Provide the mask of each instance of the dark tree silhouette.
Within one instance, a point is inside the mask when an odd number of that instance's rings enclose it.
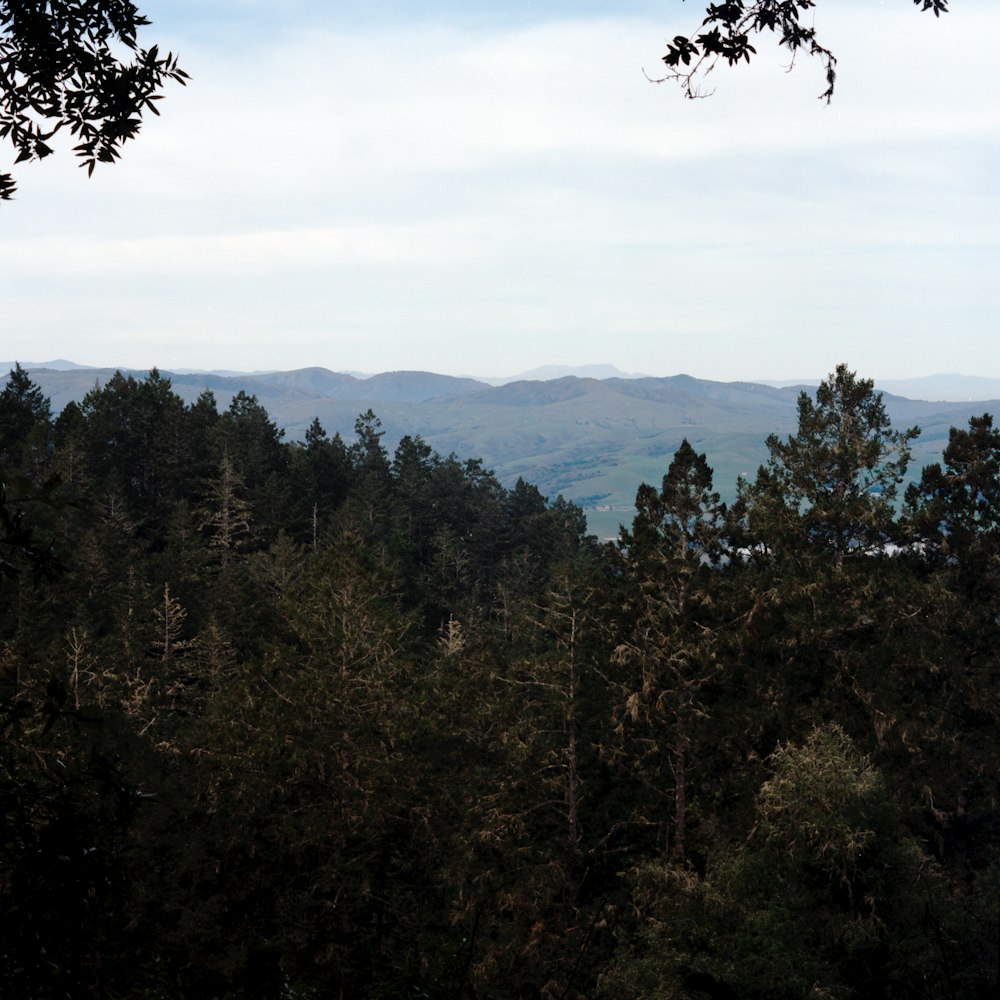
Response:
[[[188,77],[172,54],[161,55],[156,44],[146,50],[137,41],[136,29],[150,23],[129,0],[0,0],[0,137],[10,140],[17,153],[15,162],[41,159],[54,152],[48,142],[63,128],[75,139],[74,151],[91,174],[97,162],[113,162],[120,154],[120,147],[139,132],[144,112],[158,113],[155,104],[167,79],[183,84]],[[16,188],[11,174],[0,172],[0,199],[9,199]]]
[[[662,57],[668,73],[654,82],[677,81],[688,98],[701,97],[700,80],[722,60],[732,66],[757,54],[753,41],[768,33],[777,37],[779,45],[787,49],[793,60],[802,52],[819,57],[825,66],[827,88],[819,97],[828,103],[834,94],[837,60],[833,52],[818,40],[816,27],[801,23],[802,14],[816,7],[816,0],[724,0],[706,5],[705,16],[695,34],[690,36],[677,35],[668,43],[666,55]],[[925,11],[932,11],[936,17],[948,11],[948,0],[912,0]]]

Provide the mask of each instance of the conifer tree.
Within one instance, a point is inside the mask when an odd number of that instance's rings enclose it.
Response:
[[[638,873],[636,899],[645,916],[638,943],[625,940],[606,996],[770,998],[789,1000],[806,997],[956,995],[950,978],[950,931],[937,922],[948,905],[946,885],[937,866],[903,827],[901,813],[880,773],[837,723],[814,728],[800,744],[781,744],[768,759],[770,774],[758,791],[753,828],[736,846],[724,845],[710,860],[704,877],[653,863]]]
[[[626,570],[628,632],[620,638],[613,656],[621,673],[622,702],[616,712],[620,733],[635,749],[633,763],[652,792],[664,797],[668,781],[673,785],[673,836],[671,854],[683,860],[686,848],[689,753],[697,721],[708,713],[701,693],[718,672],[717,643],[718,624],[714,593],[719,579],[713,568],[725,554],[726,508],[712,487],[712,471],[703,454],[697,454],[686,439],[674,455],[659,492],[645,483],[638,489],[632,531],[622,530],[620,545]]]
[[[245,495],[245,486],[228,453],[225,449],[218,463],[217,477],[209,483],[202,510],[202,527],[208,530],[210,547],[218,552],[219,563],[223,569],[228,567],[234,555],[250,536],[251,506]]]
[[[798,398],[798,430],[784,442],[773,434],[766,439],[770,457],[753,482],[741,481],[737,512],[746,519],[751,552],[759,545],[766,554],[792,557],[812,550],[828,555],[839,570],[847,556],[882,551],[894,538],[896,496],[911,457],[910,443],[920,434],[917,426],[904,431],[893,431],[880,393],[875,393],[873,380],[859,379],[843,363],[817,388],[815,403],[805,391]]]
[[[914,538],[928,554],[954,567],[957,577],[968,594],[989,589],[1000,593],[1000,439],[1000,429],[996,428],[990,413],[970,418],[968,428],[951,428],[942,463],[934,463],[924,468],[919,483],[912,484],[906,491],[906,507]]]
[[[6,470],[8,475],[22,465],[23,461],[33,453],[35,465],[47,462],[47,439],[51,417],[50,401],[31,380],[28,373],[16,362],[0,394],[0,470]]]

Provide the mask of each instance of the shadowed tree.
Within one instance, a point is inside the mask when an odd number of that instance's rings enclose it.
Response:
[[[51,416],[50,403],[19,363],[15,363],[0,394],[0,467],[10,471],[16,469],[29,454],[41,462],[47,458],[46,444]]]
[[[890,555],[900,532],[894,504],[918,429],[894,431],[874,385],[841,365],[817,388],[815,400],[800,393],[798,431],[783,441],[773,434],[766,442],[772,457],[753,482],[741,481],[731,529],[738,538],[744,599],[750,610],[739,637],[742,678],[766,709],[751,713],[748,723],[758,754],[778,739],[801,738],[814,726],[832,718],[902,760],[920,742],[930,760],[943,754],[938,714],[951,702],[940,663],[942,606],[939,587],[925,586],[907,561]],[[918,774],[912,756],[906,774]]]
[[[865,555],[881,551],[895,537],[895,498],[911,457],[911,442],[920,434],[917,426],[901,432],[892,430],[880,393],[875,393],[873,380],[859,379],[842,363],[817,389],[815,402],[803,391],[798,398],[798,431],[784,441],[771,434],[766,441],[771,457],[752,483],[741,479],[736,514],[746,519],[750,545],[769,555],[788,555],[803,551],[832,556],[834,568],[841,570],[847,555]]]
[[[288,451],[281,445],[285,430],[279,429],[257,397],[241,390],[233,398],[228,409],[215,424],[216,441],[231,463],[233,472],[245,485],[253,505],[256,537],[268,544],[286,524],[289,515],[286,488],[288,465]]]
[[[51,508],[57,504],[56,495],[57,482],[50,482],[37,489],[26,488],[24,481],[9,485],[0,481],[0,580],[17,577],[21,568],[28,567],[35,582],[43,578],[50,579],[64,568],[52,541],[29,516],[29,509]]]
[[[306,530],[306,535],[314,551],[319,547],[322,528],[346,497],[350,482],[350,462],[346,446],[337,432],[331,439],[315,417],[305,434],[305,446],[297,448],[292,452],[292,471],[297,485],[293,497]]]
[[[1000,429],[995,428],[991,414],[970,418],[968,429],[952,428],[943,456],[944,464],[934,463],[924,468],[919,482],[906,490],[906,506],[915,539],[932,555],[952,566],[961,585],[970,593],[1000,590]]]
[[[180,474],[185,464],[185,444],[182,433],[185,408],[183,401],[171,388],[171,383],[154,368],[142,381],[118,371],[102,386],[87,393],[80,407],[84,419],[85,446],[89,456],[90,471],[103,490],[123,496],[150,533],[155,535],[159,530],[163,507],[178,490]]]
[[[645,782],[660,795],[666,795],[672,776],[674,825],[671,852],[676,859],[684,858],[687,820],[687,766],[693,732],[698,720],[707,713],[700,693],[718,671],[715,649],[717,614],[713,593],[717,575],[713,570],[725,553],[724,535],[726,508],[713,488],[713,474],[703,454],[697,454],[685,438],[675,454],[658,492],[646,483],[640,486],[636,499],[637,513],[630,531],[622,530],[621,541],[627,584],[627,612],[632,626],[615,650],[614,658],[620,669],[624,706],[618,711],[621,733],[635,743],[634,764]]]
[[[915,569],[942,590],[934,605],[944,622],[925,616],[921,639],[928,648],[936,641],[941,652],[933,675],[940,687],[913,704],[939,706],[945,718],[936,726],[941,734],[962,733],[956,745],[946,738],[936,747],[935,760],[942,766],[933,785],[937,803],[930,813],[932,820],[947,816],[947,837],[954,859],[953,866],[956,878],[968,884],[971,869],[983,866],[982,832],[998,825],[994,779],[996,768],[998,645],[1000,638],[1000,434],[990,414],[970,418],[968,428],[952,428],[942,462],[924,467],[920,480],[907,489],[905,510]]]
[[[201,525],[210,533],[210,546],[217,551],[220,565],[224,569],[228,566],[233,555],[250,538],[251,505],[245,498],[246,487],[235,469],[227,451],[224,451],[218,465],[217,475],[208,485],[203,507]]]
[[[703,877],[656,863],[637,873],[636,900],[645,918],[637,940],[624,942],[617,966],[608,978],[606,996],[640,996],[656,1000],[718,998],[722,1000],[794,1000],[847,997],[887,1000],[906,997],[954,996],[945,949],[954,948],[949,929],[938,924],[938,911],[948,906],[946,885],[938,868],[904,828],[900,811],[883,777],[837,724],[815,728],[800,745],[782,745],[768,758],[771,774],[758,791],[754,827],[738,845],[721,849]]]

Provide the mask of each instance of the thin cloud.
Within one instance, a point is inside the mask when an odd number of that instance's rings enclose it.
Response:
[[[857,329],[859,347],[877,359],[875,330],[899,351],[916,342],[960,300],[966,330],[952,340],[968,359],[985,343],[997,255],[995,197],[998,85],[988,49],[968,51],[966,37],[991,38],[1000,27],[1000,9],[970,0],[938,22],[907,9],[823,8],[824,30],[842,60],[838,96],[829,109],[814,99],[822,86],[820,67],[805,59],[790,77],[782,69],[783,54],[764,53],[753,67],[715,73],[716,97],[697,103],[643,79],[642,66],[656,68],[666,24],[648,17],[469,23],[437,21],[339,24],[333,8],[289,3],[280,32],[257,36],[247,24],[214,45],[185,38],[180,20],[167,22],[194,80],[170,96],[121,163],[86,182],[66,155],[24,169],[20,201],[5,215],[4,324],[12,350],[74,356],[79,343],[111,353],[133,343],[146,364],[184,344],[187,365],[267,367],[314,364],[367,369],[412,365],[456,372],[496,369],[489,360],[522,352],[525,368],[544,361],[612,361],[624,368],[730,377],[740,369],[829,370],[831,343]],[[213,5],[214,14],[252,11],[271,17],[267,8]],[[61,298],[43,301],[54,279]],[[928,371],[944,363],[927,354]]]

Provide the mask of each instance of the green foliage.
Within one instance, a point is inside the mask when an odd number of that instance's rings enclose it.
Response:
[[[838,569],[846,557],[880,552],[893,539],[894,501],[911,457],[910,443],[920,434],[916,426],[904,432],[893,431],[882,400],[870,380],[859,379],[842,364],[817,389],[815,402],[804,392],[799,395],[798,431],[783,442],[774,434],[767,439],[770,461],[759,469],[755,481],[741,483],[737,514],[746,518],[750,541],[780,555],[790,554],[805,545],[830,553]]]
[[[616,712],[619,736],[628,742],[627,755],[644,785],[662,794],[673,784],[673,823],[671,853],[678,858],[685,856],[689,789],[687,771],[692,759],[699,760],[698,736],[709,713],[705,696],[720,668],[719,650],[725,641],[717,601],[720,576],[716,567],[726,553],[726,508],[712,488],[712,469],[685,439],[677,451],[663,479],[660,493],[643,483],[636,496],[637,513],[631,531],[622,531],[620,546],[625,560],[625,607],[629,629],[614,650],[621,702]],[[636,815],[652,823],[649,803],[639,798]]]
[[[44,684],[11,685],[10,660],[3,664],[3,694],[0,698],[0,941],[0,981],[5,995],[47,998],[103,993],[107,983],[106,963],[116,950],[115,940],[124,930],[131,871],[127,851],[128,836],[140,798],[139,790],[128,780],[112,737],[92,711],[70,708],[65,685],[54,676]]]
[[[842,368],[799,406],[799,433],[767,442],[773,458],[731,511],[721,503],[706,456],[682,441],[658,487],[640,487],[635,520],[616,547],[588,538],[580,509],[521,480],[508,490],[480,461],[440,456],[417,436],[387,452],[377,416],[364,413],[349,444],[314,422],[304,444],[287,444],[261,403],[245,395],[220,415],[209,393],[187,406],[162,377],[116,377],[55,419],[20,375],[12,392],[33,414],[8,435],[21,472],[4,477],[0,625],[0,992],[14,996],[188,997],[195,1000],[308,997],[588,998],[985,997],[995,986],[1000,817],[994,788],[997,768],[996,439],[988,416],[953,434],[943,467],[926,469],[899,523],[892,503],[914,432],[894,432],[871,385]],[[916,541],[890,556],[886,541]]]
[[[51,416],[50,401],[33,382],[19,364],[15,363],[6,384],[0,392],[0,468],[16,469],[27,463],[28,469],[46,464],[47,456],[47,440]]]
[[[913,537],[920,545],[956,567],[959,576],[965,587],[974,589],[998,580],[996,559],[1000,537],[1000,429],[994,428],[992,415],[987,413],[970,419],[968,429],[952,428],[943,456],[944,466],[934,463],[924,468],[919,483],[912,484],[906,491],[906,509]]]
[[[839,726],[832,724],[813,729],[802,745],[780,746],[769,760],[773,775],[760,787],[753,830],[746,842],[715,859],[705,877],[653,868],[641,875],[639,885],[653,918],[645,928],[641,950],[614,975],[618,983],[644,987],[643,997],[718,996],[749,998],[904,996],[941,974],[940,959],[924,926],[928,899],[943,898],[943,883],[933,864],[901,828],[901,816],[882,779]]]
[[[60,480],[56,477],[52,477],[36,488],[22,478],[0,481],[0,581],[17,577],[22,568],[29,568],[35,584],[44,579],[51,579],[64,567],[53,542],[32,518],[31,513],[56,510],[65,502],[60,495]]]
[[[237,377],[215,379],[217,396],[227,400],[240,389],[255,393],[290,441],[304,440],[316,414],[332,445],[345,448],[352,443],[358,404],[340,397],[341,392],[386,392],[375,405],[386,435],[381,439],[388,450],[419,426],[424,441],[442,457],[477,455],[509,490],[520,476],[546,497],[561,495],[586,509],[590,531],[605,539],[617,538],[620,525],[629,521],[638,482],[658,484],[684,436],[698,452],[707,453],[714,472],[714,487],[729,505],[735,499],[737,478],[755,470],[768,457],[764,439],[771,432],[785,435],[796,430],[796,391],[748,383],[717,383],[680,376],[658,379],[565,379],[570,389],[557,404],[549,401],[551,382],[521,383],[518,393],[508,395],[508,387],[489,388],[450,378],[437,390],[448,394],[418,402],[397,400],[419,376],[408,372],[397,394],[388,378],[365,382],[327,371],[305,386],[289,372],[248,379]],[[978,411],[969,403],[931,403],[886,396],[885,405],[895,424],[919,422],[923,433],[913,444],[914,468],[939,460],[951,425],[962,426]],[[103,383],[114,371],[49,372],[41,369],[32,376],[52,399],[55,411],[87,393],[97,379]],[[187,437],[185,470],[192,482],[209,477],[219,454],[204,455],[205,435],[192,429]],[[198,410],[198,396],[206,396],[203,376],[172,373],[172,388]],[[301,505],[295,515],[309,531],[314,499],[295,495]],[[322,522],[332,512],[320,503],[319,518]],[[341,480],[340,500],[346,493],[346,479]]]
[[[816,728],[801,746],[783,745],[771,757],[772,776],[761,788],[757,806],[758,823],[750,843],[718,872],[724,895],[729,897],[732,951],[723,950],[726,973],[744,980],[739,991],[752,996],[844,996],[876,981],[882,995],[902,992],[941,972],[921,924],[926,901],[944,889],[932,863],[901,828],[899,811],[879,775],[836,724]]]
[[[99,480],[108,492],[123,498],[127,504],[153,531],[163,514],[163,504],[176,494],[179,476],[184,465],[184,444],[182,430],[184,403],[171,389],[170,382],[153,369],[142,381],[118,372],[102,387],[91,390],[84,398],[80,407],[86,434],[84,446],[88,458],[90,475]]]
[[[697,454],[685,438],[674,456],[664,477],[660,494],[646,484],[640,486],[636,498],[636,514],[631,532],[622,532],[622,545],[628,549],[633,561],[656,558],[657,549],[675,570],[686,566],[690,572],[703,563],[717,564],[724,552],[724,545],[726,508],[713,488],[713,471],[708,465],[704,454]]]

